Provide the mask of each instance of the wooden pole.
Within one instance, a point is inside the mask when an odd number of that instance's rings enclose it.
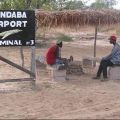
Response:
[[[24,58],[23,47],[21,45],[20,49],[21,59],[21,64],[23,68],[24,66]]]
[[[35,46],[34,46],[32,47],[31,48],[31,72],[35,74],[36,65],[35,56]],[[31,4],[32,0],[26,0],[26,9],[30,9]],[[36,77],[36,76],[35,75],[35,77]]]
[[[35,54],[35,46],[31,47],[31,72],[35,74],[36,72],[36,67]]]
[[[21,78],[17,79],[8,79],[0,80],[0,83],[11,82],[16,82],[29,81],[34,81],[34,79],[32,78]]]
[[[1,56],[0,55],[0,60],[7,63],[12,66],[18,69],[23,71],[24,72],[28,74],[30,74],[30,75],[32,78],[35,77],[35,74],[32,72],[28,70],[23,67],[22,67],[19,65],[15,63],[14,63],[11,61]]]
[[[95,29],[95,34],[94,47],[94,59],[96,56],[96,42],[97,38],[98,26],[96,24]],[[94,68],[96,65],[96,61],[94,61]]]

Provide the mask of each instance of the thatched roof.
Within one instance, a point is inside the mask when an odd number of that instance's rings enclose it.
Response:
[[[39,24],[39,26],[56,27],[61,27],[59,26],[68,27],[73,27],[78,26],[91,25],[93,26],[97,24],[100,25],[111,25],[115,24],[120,23],[120,11],[118,10],[94,10],[88,9],[86,10],[78,10],[74,11],[70,10],[66,11],[51,11],[53,12],[45,11],[38,11],[36,15],[37,20]]]

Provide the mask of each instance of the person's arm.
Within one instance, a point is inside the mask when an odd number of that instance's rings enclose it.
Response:
[[[115,46],[112,51],[108,56],[102,58],[105,60],[111,59],[118,50],[120,50],[119,46]]]
[[[109,54],[109,55],[102,58],[103,60],[107,60],[111,58],[112,54]]]
[[[59,47],[56,47],[55,52],[55,57],[58,59],[60,59],[59,51]]]

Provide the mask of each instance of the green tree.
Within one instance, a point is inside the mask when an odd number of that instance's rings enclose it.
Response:
[[[52,10],[57,10],[72,9],[78,9],[84,7],[84,3],[80,0],[70,0],[72,1],[68,0],[0,0],[0,9],[21,9],[19,10],[26,9],[37,9]]]
[[[117,4],[116,0],[97,0],[93,3],[92,3],[91,7],[94,8],[98,9],[105,8],[113,8],[113,6]]]
[[[31,1],[32,0],[29,0],[29,3],[28,0],[3,0],[5,1],[0,1],[1,2],[0,7],[0,9],[4,9],[2,10],[7,9],[9,10],[10,9],[25,9],[29,8]]]
[[[30,2],[32,1],[28,2],[27,0],[18,0],[20,1],[16,0],[13,0],[12,7],[14,9],[18,9],[22,10],[25,9],[29,9],[30,7]]]
[[[5,1],[1,0],[0,3],[0,9],[4,9],[3,10],[7,9],[11,9],[11,1],[9,0],[3,0]]]
[[[20,10],[25,9],[49,9],[47,10],[52,9],[52,4],[51,3],[56,0],[0,0],[1,5],[0,3],[0,9],[22,9]]]
[[[66,9],[73,9],[71,10],[83,8],[85,6],[83,2],[81,1],[73,0],[75,1],[70,1],[66,2],[65,10]]]
[[[58,10],[70,9],[74,10],[75,9],[83,8],[85,6],[83,2],[80,0],[55,0],[53,4],[52,5],[53,9]]]
[[[49,9],[47,10],[52,9],[52,4],[51,3],[56,1],[54,0],[32,0],[32,8],[37,9]]]

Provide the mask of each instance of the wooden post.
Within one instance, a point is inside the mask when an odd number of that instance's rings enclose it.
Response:
[[[35,46],[31,47],[31,72],[35,74],[36,72],[36,67],[35,54]]]
[[[35,53],[35,46],[31,47],[31,73],[32,71],[35,75],[35,80],[37,76],[36,70],[36,66]],[[35,34],[36,32],[38,27],[37,24],[37,19],[35,22]],[[34,36],[36,37],[36,35]],[[37,38],[35,38],[35,39],[36,39]]]
[[[35,74],[36,72],[35,71],[36,67],[35,54],[35,46],[34,46],[32,47],[31,48],[31,72]],[[26,9],[30,9],[30,7],[32,0],[26,0]],[[36,77],[36,76],[35,75],[35,77]]]
[[[32,78],[35,77],[35,74],[23,67],[22,67],[19,65],[1,56],[0,55],[0,60],[7,63],[12,66],[17,68],[17,69],[21,70],[26,73],[31,75]]]
[[[94,59],[96,56],[96,42],[97,38],[98,26],[96,24],[95,29],[95,34],[94,47]],[[94,61],[94,66],[93,64],[94,68],[96,65],[96,61]]]
[[[21,64],[23,68],[24,66],[24,56],[23,51],[23,47],[21,45],[20,49],[21,59]]]

